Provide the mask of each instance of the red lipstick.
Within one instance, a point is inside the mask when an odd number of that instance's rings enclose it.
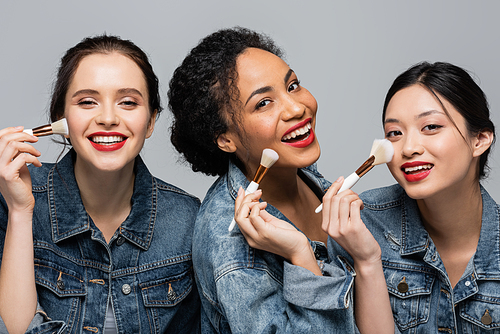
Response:
[[[310,132],[308,136],[304,139],[300,141],[294,142],[282,142],[285,144],[290,146],[299,148],[303,148],[308,146],[314,141],[315,137],[313,129],[312,128],[308,131]]]
[[[124,135],[124,134],[116,132],[96,132],[88,136],[88,138],[91,144],[96,150],[101,151],[113,151],[121,149],[125,144],[127,139],[129,138]],[[120,142],[111,144],[107,144],[105,145],[97,143],[91,140],[91,138],[100,136],[107,137],[112,136],[118,136],[123,138],[124,139]]]
[[[306,136],[306,137],[301,140],[289,141],[288,140],[282,141],[282,143],[293,147],[302,148],[309,146],[314,141],[315,137],[314,131],[310,127],[309,132]],[[312,118],[308,118],[303,121],[299,123],[290,128],[283,134],[282,138],[294,131],[298,129],[303,127],[309,123],[311,123]]]
[[[304,126],[310,122],[311,122],[311,118],[308,118],[301,122],[296,124],[296,125],[288,129],[282,136],[282,138],[288,134]]]
[[[401,169],[405,178],[408,182],[416,182],[420,181],[424,179],[431,173],[433,166],[433,165],[427,162],[417,161],[412,161],[414,162],[409,162],[402,165]],[[409,174],[405,172],[405,168],[415,167],[419,166],[423,166],[421,165],[431,165],[432,167],[428,169],[424,169],[413,172]]]

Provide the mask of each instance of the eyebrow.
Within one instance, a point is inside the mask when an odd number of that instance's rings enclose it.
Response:
[[[248,98],[245,103],[245,107],[247,105],[250,99],[254,96],[259,94],[266,93],[273,90],[274,89],[270,86],[266,86],[264,87],[258,88],[258,89],[252,92]],[[291,76],[294,72],[292,69],[289,69],[284,78],[284,83],[286,84]]]
[[[123,88],[118,90],[118,93],[123,94],[136,94],[142,97],[144,97],[143,96],[140,91],[134,88]]]
[[[82,89],[84,90],[80,90],[74,93],[72,96],[73,97],[80,95],[99,95],[99,93],[97,90],[89,89]],[[134,88],[121,88],[123,89],[119,89],[118,92],[120,94],[136,94],[142,97],[144,97],[143,96],[140,91]]]
[[[436,110],[430,110],[421,113],[415,116],[415,120],[417,120],[428,116],[434,114],[444,114],[443,112]],[[401,122],[397,119],[393,118],[389,118],[384,121],[384,125],[388,123],[399,123]]]
[[[99,94],[98,91],[90,89],[84,89],[82,90],[76,91],[72,96],[72,98],[79,95],[94,95]]]

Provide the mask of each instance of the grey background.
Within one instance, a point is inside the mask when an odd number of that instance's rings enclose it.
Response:
[[[105,32],[132,40],[149,54],[160,81],[164,107],[170,76],[187,52],[204,36],[220,28],[239,25],[269,34],[286,52],[286,60],[297,73],[302,84],[310,90],[319,102],[317,132],[322,148],[319,169],[330,180],[350,174],[367,158],[374,138],[382,138],[381,111],[385,93],[396,76],[413,64],[422,60],[451,62],[473,72],[489,99],[494,122],[500,127],[500,98],[498,94],[500,69],[498,37],[500,25],[498,18],[499,4],[495,1],[325,1],[274,1],[270,0],[234,1],[176,1],[172,0],[154,1],[94,1],[26,1],[0,0],[0,90],[1,112],[0,127],[20,125],[31,127],[47,123],[46,110],[57,65],[64,52],[84,37]],[[188,166],[179,162],[169,140],[170,113],[166,109],[158,122],[152,138],[147,141],[142,155],[153,174],[202,198],[214,178],[192,172]],[[353,189],[357,191],[395,183],[385,166],[378,166],[361,180]],[[491,160],[491,176],[483,183],[496,200],[500,200],[499,150],[494,150]],[[42,161],[54,161],[61,150],[59,145],[43,137],[36,146],[42,153]]]

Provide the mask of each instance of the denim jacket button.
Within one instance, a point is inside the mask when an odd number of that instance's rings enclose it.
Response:
[[[65,289],[65,285],[63,281],[60,279],[58,279],[57,282],[57,287],[59,290],[63,290]]]
[[[314,252],[316,259],[319,259],[321,255],[319,250],[316,249]]]
[[[489,313],[489,310],[486,310],[484,314],[481,318],[481,322],[485,325],[490,325],[492,322],[492,318]]]
[[[169,287],[167,295],[168,296],[168,300],[171,301],[175,300],[177,296],[175,291],[173,289],[170,283],[169,286]]]
[[[402,293],[406,293],[408,290],[408,285],[406,281],[406,277],[403,277],[403,278],[400,283],[399,283],[397,287],[398,291]]]
[[[125,238],[122,236],[120,236],[118,237],[116,242],[117,246],[119,246],[123,245],[124,241],[125,243]]]
[[[130,294],[131,290],[131,286],[128,284],[123,284],[122,286],[122,290],[123,294],[127,295]]]

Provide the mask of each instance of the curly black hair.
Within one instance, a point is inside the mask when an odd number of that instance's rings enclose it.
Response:
[[[217,144],[217,137],[226,132],[231,122],[237,126],[238,112],[242,108],[238,102],[239,96],[239,91],[236,85],[237,78],[236,63],[238,56],[249,48],[258,48],[282,57],[282,50],[267,36],[242,27],[218,30],[202,39],[198,45],[191,50],[182,63],[175,71],[169,84],[168,99],[168,105],[174,117],[173,123],[171,127],[171,142],[177,150],[191,166],[193,171],[199,171],[211,176],[222,175],[227,172],[230,159],[242,169],[242,165],[238,160],[235,154],[222,151]]]

